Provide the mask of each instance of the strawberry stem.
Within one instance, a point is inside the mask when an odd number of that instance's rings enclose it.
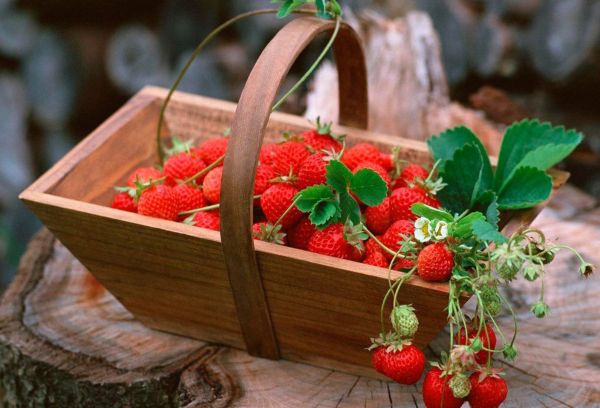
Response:
[[[192,176],[188,178],[183,181],[183,185],[189,183],[206,174],[211,170],[219,165],[224,160],[225,156],[226,155],[223,155],[209,165]]]

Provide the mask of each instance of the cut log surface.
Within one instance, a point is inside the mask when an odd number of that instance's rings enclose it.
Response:
[[[23,259],[16,279],[0,303],[0,394],[6,407],[363,407],[423,407],[420,383],[415,386],[405,386],[285,361],[273,361],[252,357],[241,351],[158,332],[147,328],[137,321],[45,230],[36,235]],[[600,284],[597,276],[584,280],[578,277],[577,266],[572,256],[562,253],[547,273],[547,300],[553,309],[551,319],[537,320],[527,310],[538,294],[528,285],[519,281],[508,294],[515,306],[520,325],[520,333],[517,345],[521,356],[515,363],[505,364],[510,394],[504,407],[600,407],[600,341],[600,312],[596,300]],[[600,210],[593,199],[570,186],[563,188],[534,224],[546,231],[548,237],[580,249],[588,260],[600,265],[600,255],[596,249],[600,238]],[[441,333],[427,351],[431,360],[447,347],[447,333]],[[507,333],[511,332],[511,318],[503,316],[500,324]]]

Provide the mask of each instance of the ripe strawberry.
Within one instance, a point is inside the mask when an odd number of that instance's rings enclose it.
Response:
[[[156,180],[162,177],[161,171],[155,168],[151,167],[140,167],[135,170],[130,175],[127,180],[127,185],[134,188],[136,187],[135,182],[138,181],[142,183],[146,183],[152,180]]]
[[[213,230],[218,231],[220,230],[220,217],[218,211],[202,211],[195,214],[192,220],[193,221],[193,225],[199,227]]]
[[[262,221],[262,222],[253,223],[252,230],[253,239],[269,242],[282,245],[286,245],[286,234],[281,232],[281,225],[275,226],[270,223]]]
[[[195,175],[206,167],[205,162],[195,155],[183,152],[169,157],[165,163],[164,168],[164,172],[169,180],[184,180]],[[197,183],[202,183],[202,176],[196,179]]]
[[[144,215],[170,220],[178,220],[179,204],[177,200],[177,195],[172,187],[163,185],[156,185],[144,190],[141,195],[138,204],[138,213]]]
[[[392,171],[394,168],[394,164],[393,157],[391,154],[381,153],[380,156],[379,164],[388,172]]]
[[[427,196],[422,189],[416,188],[401,187],[393,191],[390,197],[390,205],[391,217],[393,221],[402,220],[416,220],[417,216],[412,213],[411,206],[416,203],[425,201]]]
[[[388,229],[391,224],[390,201],[389,197],[386,197],[379,205],[371,207],[367,207],[364,213],[366,226],[371,231],[376,234],[382,234]]]
[[[129,193],[125,192],[121,192],[116,194],[111,204],[111,207],[117,209],[134,213],[137,212],[137,206],[134,200]]]
[[[346,239],[346,235],[344,225],[340,223],[329,225],[323,230],[318,230],[311,236],[307,247],[308,251],[340,258],[345,259],[350,259],[351,257],[352,246]]]
[[[290,229],[289,229],[287,237],[290,246],[299,249],[307,249],[309,240],[316,231],[315,227],[310,221],[306,215],[294,226]]]
[[[179,204],[179,212],[186,211],[199,208],[206,206],[206,201],[204,197],[203,192],[199,188],[195,187],[185,184],[179,184],[172,189],[177,194],[177,200]]]
[[[275,223],[291,205],[298,190],[289,184],[279,183],[271,186],[261,195],[260,204],[262,210],[269,222]],[[303,214],[294,206],[281,221],[282,229],[286,230],[294,224]]]
[[[382,248],[376,243],[374,239],[370,239],[365,242],[365,257],[362,262],[365,264],[387,268],[388,266],[388,262],[385,256]]]
[[[412,222],[407,220],[400,220],[393,223],[385,232],[382,237],[382,243],[387,247],[396,253],[400,249],[401,245],[399,244],[407,237],[412,237],[414,234],[414,226]],[[391,260],[393,257],[392,255],[386,252],[385,257]]]
[[[215,138],[209,139],[200,144],[195,150],[194,148],[195,153],[203,160],[206,165],[210,165],[217,160],[226,153],[227,148],[229,140],[229,137],[221,137],[219,138]]]
[[[471,386],[471,391],[468,398],[471,408],[498,408],[506,398],[508,393],[508,389],[505,380],[496,375],[481,375],[481,373],[474,373],[470,376]]]
[[[381,165],[381,153],[378,148],[371,144],[367,143],[359,143],[346,150],[343,155],[341,160],[349,169],[353,171],[356,166],[363,162],[367,161],[376,163]]]
[[[494,349],[496,346],[497,339],[492,326],[488,323],[481,331],[478,336],[484,348],[490,349]],[[473,339],[477,336],[478,328],[473,327],[469,327],[466,335],[464,327],[462,327],[456,336],[455,343],[462,345],[469,345]],[[475,354],[475,361],[480,364],[486,364],[488,360],[492,355],[492,353],[485,350],[481,350]]]
[[[377,163],[366,161],[360,163],[353,169],[353,173],[355,173],[362,169],[370,169],[374,171],[381,176],[381,178],[385,181],[386,185],[389,189],[391,182],[390,178],[387,172],[384,167]]]
[[[342,144],[331,135],[329,131],[329,126],[326,125],[325,127],[320,127],[317,129],[313,129],[305,132],[300,135],[303,140],[304,144],[310,147],[313,151],[317,152],[326,151],[332,151],[339,152],[342,148]]]
[[[397,271],[404,270],[409,270],[413,268],[414,267],[414,263],[412,260],[408,259],[397,259],[392,267],[392,269]]]
[[[287,141],[277,146],[273,160],[273,167],[276,173],[281,176],[297,175],[304,161],[310,156],[310,152],[303,143],[294,141]]]
[[[372,356],[372,364],[376,370],[397,382],[406,385],[415,384],[421,377],[425,367],[425,355],[420,349],[413,345],[403,345],[401,350],[397,351],[388,351],[384,345],[376,348]]]
[[[270,181],[276,177],[276,174],[272,167],[269,165],[260,164],[257,168],[256,172],[254,190],[254,195],[259,195],[265,192],[271,184]]]
[[[418,256],[417,265],[418,274],[423,280],[432,282],[445,281],[450,278],[454,264],[453,254],[444,243],[439,242],[428,245],[422,249]]]
[[[427,408],[460,408],[463,404],[465,400],[461,399],[455,398],[449,385],[452,375],[447,375],[441,378],[442,372],[438,367],[433,367],[427,374],[424,380],[422,388],[423,400]]]
[[[326,168],[329,163],[325,160],[326,156],[324,153],[318,153],[310,156],[304,161],[299,170],[296,182],[296,186],[301,190],[307,187],[318,184],[326,184]]]
[[[204,196],[208,202],[214,204],[219,203],[220,198],[221,186],[221,182],[223,167],[216,167],[211,170],[206,176],[202,185]]]
[[[275,156],[277,148],[277,145],[273,143],[268,143],[270,144],[262,144],[259,157],[259,161],[261,165],[271,165],[273,164],[273,160]]]
[[[397,179],[398,187],[405,187],[414,182],[418,179],[422,180],[426,180],[429,175],[428,171],[420,165],[411,163],[404,168],[401,172],[399,178]]]

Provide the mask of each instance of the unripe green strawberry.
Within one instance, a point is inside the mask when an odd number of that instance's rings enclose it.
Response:
[[[516,262],[512,264],[506,263],[501,264],[497,268],[497,272],[499,277],[507,281],[511,281],[515,279],[522,265],[521,263]]]
[[[412,306],[408,305],[399,305],[394,307],[390,315],[390,319],[393,326],[397,333],[403,338],[412,338],[418,330],[419,325],[419,321]]]
[[[491,316],[497,316],[501,312],[502,308],[502,302],[500,297],[497,291],[497,288],[492,286],[484,285],[480,290],[481,301],[482,301],[484,307]]]
[[[451,390],[454,397],[460,399],[466,398],[469,394],[471,390],[471,382],[469,378],[463,374],[460,374],[455,376],[450,379],[449,384]]]

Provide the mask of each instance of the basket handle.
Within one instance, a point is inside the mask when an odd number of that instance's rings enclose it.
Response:
[[[324,32],[333,32],[335,22],[309,17],[295,19],[282,28],[265,48],[251,72],[238,103],[232,126],[232,135],[225,157],[220,201],[221,223],[221,238],[224,256],[242,333],[249,354],[278,360],[280,354],[254,250],[254,243],[251,232],[252,222],[254,178],[264,134],[278,90],[296,59],[315,37]],[[354,30],[346,24],[342,23],[334,45],[334,52],[339,74],[339,123],[363,129],[368,126],[368,100],[366,66],[360,39]]]

